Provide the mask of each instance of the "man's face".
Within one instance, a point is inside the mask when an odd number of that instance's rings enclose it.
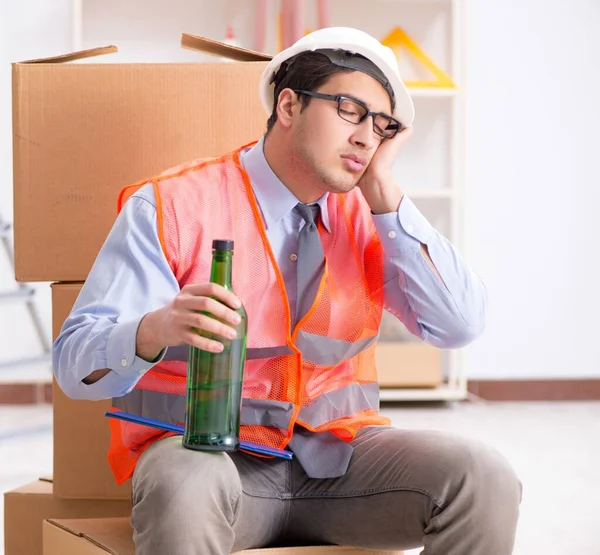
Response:
[[[325,192],[344,193],[354,188],[365,171],[382,140],[373,130],[373,118],[369,117],[357,125],[344,120],[338,114],[338,104],[334,101],[316,98],[311,98],[308,107],[298,115],[293,127],[293,146],[296,156],[307,171],[313,173],[312,177]],[[391,103],[388,94],[380,83],[366,74],[357,71],[349,73],[342,73],[332,76],[328,82],[316,91],[320,93],[345,96],[362,101],[370,110],[391,115]]]

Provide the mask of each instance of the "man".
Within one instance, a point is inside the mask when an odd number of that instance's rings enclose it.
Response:
[[[121,196],[121,212],[53,348],[57,382],[71,398],[113,399],[115,407],[175,422],[183,421],[186,343],[218,353],[221,344],[192,333],[191,326],[231,338],[238,297],[208,281],[212,239],[235,239],[234,288],[249,314],[248,355],[244,378],[242,438],[293,450],[294,460],[260,458],[241,452],[214,455],[183,449],[180,438],[141,426],[114,421],[109,459],[118,482],[133,476],[133,522],[137,554],[225,554],[242,549],[275,545],[338,544],[377,549],[405,549],[425,545],[425,553],[451,555],[506,555],[512,552],[520,498],[520,484],[504,458],[486,445],[440,432],[395,430],[379,412],[373,351],[384,307],[394,314],[419,338],[440,348],[457,348],[477,338],[484,328],[485,288],[447,240],[434,230],[394,180],[391,166],[410,134],[414,107],[400,78],[394,53],[363,32],[345,28],[329,28],[310,34],[274,58],[265,69],[259,91],[269,117],[266,136],[253,145],[208,162],[199,161],[168,171],[148,183],[126,189]]]

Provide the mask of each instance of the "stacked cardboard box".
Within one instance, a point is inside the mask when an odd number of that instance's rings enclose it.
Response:
[[[57,58],[14,64],[13,69],[15,248],[16,278],[21,281],[52,281],[53,333],[56,338],[116,217],[116,199],[121,187],[149,177],[167,168],[195,158],[221,154],[258,138],[264,130],[266,117],[258,101],[257,84],[267,56],[237,49],[202,39],[186,36],[183,45],[236,59],[244,63],[154,64],[79,64],[80,59],[109,54],[116,48],[107,47]],[[104,415],[111,401],[77,401],[67,398],[55,384],[53,392],[54,414],[54,483],[38,482],[6,494],[6,555],[42,555],[42,522],[44,518],[44,554],[95,553],[132,554],[134,550],[129,523],[131,484],[116,485],[110,472],[106,456],[110,432]],[[348,548],[309,548],[305,550],[270,550],[272,554],[359,553]]]
[[[42,524],[45,519],[53,518],[60,519],[87,518],[126,517],[131,514],[131,504],[128,499],[112,500],[79,500],[65,499],[58,496],[50,479],[42,479],[18,488],[5,494],[4,503],[5,555],[42,555]]]

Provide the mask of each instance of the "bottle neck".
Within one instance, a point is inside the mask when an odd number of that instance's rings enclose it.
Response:
[[[227,289],[232,289],[232,257],[233,253],[230,251],[213,251],[210,281],[221,285]]]

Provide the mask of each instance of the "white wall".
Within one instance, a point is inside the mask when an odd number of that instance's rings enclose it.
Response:
[[[600,234],[600,220],[594,218],[600,199],[600,172],[596,169],[600,122],[600,79],[595,69],[600,48],[600,3],[596,0],[573,0],[569,3],[545,0],[468,0],[467,48],[467,199],[465,230],[465,257],[488,284],[490,300],[489,324],[485,335],[467,350],[468,374],[472,378],[569,377],[600,377],[600,341],[596,341],[596,313],[600,312],[599,270],[592,241]],[[84,47],[113,42],[124,48],[124,58],[164,60],[187,55],[178,51],[179,32],[184,31],[220,38],[234,11],[232,1],[219,5],[216,19],[210,19],[200,10],[180,28],[158,0],[147,2],[144,12],[126,7],[130,4],[84,0]],[[10,61],[54,54],[71,49],[70,0],[27,0],[18,5],[13,2],[0,3],[0,33],[8,40],[0,58],[0,209],[5,216],[12,214],[10,132]],[[0,337],[11,339],[0,347],[7,359],[36,342],[26,320],[17,322],[3,306],[0,321]],[[159,38],[155,52],[148,53],[139,41],[127,38],[129,28],[149,24],[148,36]],[[110,6],[122,4],[110,36],[103,35],[94,21],[110,12]],[[0,284],[11,283],[12,276],[7,268],[0,265]],[[253,37],[238,24],[239,37],[252,47]],[[161,12],[158,28],[151,27],[150,9]],[[41,296],[49,331],[49,296]],[[245,6],[243,18],[234,21],[253,18],[253,9]],[[190,1],[177,0],[174,14]],[[398,3],[399,9],[406,10],[410,3]],[[164,39],[175,42],[173,50]]]
[[[96,59],[95,62],[155,62],[215,60],[212,56],[203,56],[196,52],[182,49],[180,45],[181,32],[185,32],[218,40],[224,40],[228,24],[232,26],[239,41],[246,46],[252,48],[255,12],[255,1],[223,0],[216,2],[205,0],[175,0],[169,3],[162,0],[131,1],[125,2],[118,0],[83,0],[81,33],[83,49],[108,44],[116,44],[119,48],[118,54]]]
[[[534,377],[600,377],[600,289],[600,266],[597,261],[600,232],[600,173],[597,166],[600,153],[600,76],[598,71],[600,50],[600,2],[596,0],[573,0],[566,2],[543,0],[470,0],[469,5],[467,64],[468,79],[467,256],[488,283],[490,298],[489,326],[484,336],[468,350],[469,376],[483,378]]]
[[[12,221],[12,197],[11,70],[11,62],[62,53],[69,51],[71,40],[71,0],[53,0],[49,2],[42,0],[24,0],[20,2],[0,2],[0,213],[5,220]],[[0,304],[0,362],[8,361],[42,354],[42,349],[24,304],[20,303]],[[49,380],[51,373],[50,365],[0,369],[0,381],[29,381],[33,379]],[[51,314],[50,289],[48,283],[36,284],[38,307],[45,326],[47,341],[51,339]],[[0,291],[15,290],[14,275],[4,249],[0,249]]]

